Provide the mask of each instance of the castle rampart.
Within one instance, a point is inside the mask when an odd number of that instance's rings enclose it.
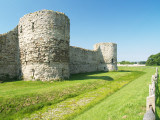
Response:
[[[18,26],[14,30],[9,32],[5,34],[0,35],[0,78],[6,78],[3,76],[8,76],[12,78],[15,77],[21,77],[25,80],[40,80],[44,81],[62,79],[69,78],[70,74],[89,72],[98,71],[110,71],[117,70],[117,45],[113,43],[99,43],[95,45],[94,50],[89,50],[77,47],[70,46],[70,21],[68,17],[64,14],[59,12],[55,12],[50,10],[43,10],[28,14],[22,17],[19,22]]]

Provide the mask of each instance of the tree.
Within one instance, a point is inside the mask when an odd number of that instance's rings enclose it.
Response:
[[[140,64],[146,64],[146,61],[139,61],[141,62],[137,62]]]
[[[122,61],[118,63],[122,64],[133,64],[131,62],[127,61]]]
[[[146,63],[147,66],[160,66],[160,53],[157,54],[153,55],[152,55],[149,57]]]

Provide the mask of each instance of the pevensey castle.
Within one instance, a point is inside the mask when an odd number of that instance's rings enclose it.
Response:
[[[89,50],[77,47],[70,46],[70,21],[68,17],[64,13],[56,12],[49,10],[43,10],[25,15],[20,19],[18,26],[10,32],[4,34],[0,34],[0,79],[4,79],[6,76],[12,78],[16,77],[20,77],[26,80],[40,80],[45,81],[62,79],[69,78],[70,74],[89,72],[98,71],[113,71],[117,70],[117,45],[113,43],[99,43],[94,45],[94,50]]]

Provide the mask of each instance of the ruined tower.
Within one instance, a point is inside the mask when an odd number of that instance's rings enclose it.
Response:
[[[59,12],[55,12],[50,10],[43,10],[28,14],[24,16],[20,19],[18,27],[19,41],[20,54],[21,68],[21,77],[22,75],[24,80],[38,80],[36,79],[43,80],[50,80],[68,78],[70,73],[69,72],[69,52],[70,30],[70,21],[68,17],[64,14]]]
[[[98,62],[98,71],[112,71],[117,70],[117,44],[113,43],[98,43],[94,45],[94,51],[95,49],[98,53],[97,54],[98,59],[99,57]]]

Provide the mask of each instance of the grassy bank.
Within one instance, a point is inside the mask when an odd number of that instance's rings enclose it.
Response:
[[[46,109],[48,112],[48,108],[54,108],[58,106],[60,104],[69,100],[73,101],[76,100],[78,101],[89,97],[90,95],[92,98],[96,98],[85,104],[80,107],[74,108],[76,110],[74,110],[69,114],[65,117],[65,115],[62,117],[67,118],[71,118],[75,115],[78,114],[92,106],[99,101],[103,99],[116,91],[129,82],[140,76],[144,72],[122,71],[122,70],[118,72],[109,72],[91,73],[72,75],[71,79],[66,81],[52,82],[44,82],[38,81],[34,82],[24,81],[6,82],[0,84],[0,119],[13,119],[27,117],[34,113],[34,114],[38,112],[41,113],[46,113]],[[73,102],[66,104],[70,106]],[[127,78],[130,77],[130,79],[124,79]]]
[[[151,81],[151,75],[155,73],[155,67],[120,67],[121,69],[126,70],[138,70],[146,72],[145,74],[131,82],[131,83],[121,89],[114,94],[110,96],[104,100],[100,103],[93,107],[87,111],[76,117],[75,116],[75,120],[123,120],[121,119],[130,120],[142,120],[143,118],[143,116],[146,111],[146,98],[148,95],[148,86]]]
[[[35,118],[42,119],[55,119],[62,120],[71,119],[75,116],[81,113],[90,108],[96,104],[112,94],[118,90],[125,85],[126,85],[131,81],[140,76],[144,73],[143,72],[127,71],[120,71],[122,72],[126,72],[130,74],[123,76],[119,77],[113,81],[108,82],[102,86],[91,91],[81,94],[80,95],[66,100],[59,103],[43,109],[39,111],[36,111],[36,113],[30,116],[29,119],[37,119]]]

